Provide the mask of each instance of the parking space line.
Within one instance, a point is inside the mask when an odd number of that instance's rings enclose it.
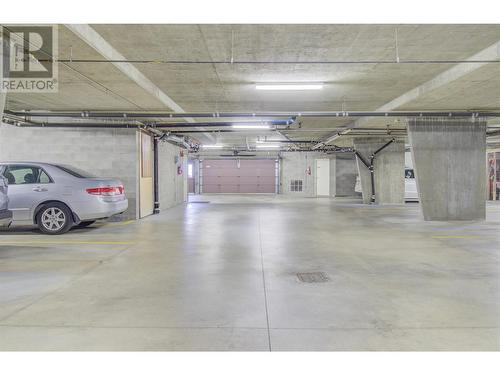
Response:
[[[117,222],[112,222],[100,223],[99,227],[103,227],[107,226],[111,227],[118,226],[123,226],[131,224],[135,222],[137,220],[127,220],[129,221]]]
[[[439,236],[439,235],[437,236],[432,236],[432,238],[437,239],[473,239],[484,238],[487,236],[479,236],[469,235],[471,236],[463,235],[443,235]]]

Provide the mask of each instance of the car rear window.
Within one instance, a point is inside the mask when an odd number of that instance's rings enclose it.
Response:
[[[66,165],[56,165],[56,167],[73,176],[79,178],[94,178],[95,176],[88,172],[81,169]]]

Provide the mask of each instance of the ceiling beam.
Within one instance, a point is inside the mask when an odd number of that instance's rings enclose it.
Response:
[[[180,106],[154,83],[150,80],[132,64],[128,62],[123,62],[126,58],[118,51],[88,24],[66,24],[65,26],[114,65],[124,74],[147,92],[152,95],[167,107],[178,113],[183,113],[186,111]],[[195,119],[188,117],[183,118],[190,123],[195,123]],[[205,137],[211,141],[215,140],[212,136],[204,133]]]
[[[482,50],[466,59],[463,63],[458,64],[443,72],[437,75],[431,79],[405,93],[376,109],[377,112],[393,111],[410,102],[418,99],[435,90],[453,82],[495,61],[500,60],[500,41],[497,42]],[[370,121],[368,118],[361,118],[347,125],[347,127],[352,129],[357,128]],[[336,132],[324,138],[321,144],[327,144],[335,140]]]

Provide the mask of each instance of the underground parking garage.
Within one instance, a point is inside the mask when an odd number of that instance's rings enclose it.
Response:
[[[0,95],[0,162],[3,226],[0,230],[0,351],[498,351],[500,347],[500,205],[500,29],[499,25],[174,25],[70,24],[49,28],[45,35],[57,35],[57,49],[42,50],[57,77],[57,92],[11,90]],[[20,44],[29,27],[3,26],[4,43]],[[2,76],[13,83],[20,75]]]

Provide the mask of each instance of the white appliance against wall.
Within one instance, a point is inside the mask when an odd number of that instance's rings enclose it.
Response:
[[[316,196],[330,196],[330,159],[316,159]]]
[[[414,201],[418,202],[419,199],[418,194],[417,186],[413,168],[406,167],[405,170],[405,201]]]
[[[154,198],[153,175],[154,162],[153,151],[153,138],[149,135],[139,130],[139,160],[140,164],[139,175],[139,217],[142,218],[152,214],[154,210]]]

